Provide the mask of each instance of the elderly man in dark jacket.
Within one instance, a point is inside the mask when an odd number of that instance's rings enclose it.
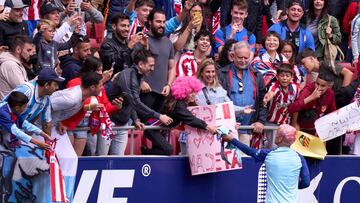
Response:
[[[249,45],[246,41],[242,41],[235,44],[233,56],[234,62],[231,64],[219,70],[218,74],[220,82],[225,90],[227,91],[230,98],[236,106],[252,106],[256,111],[251,114],[246,114],[240,115],[235,119],[243,125],[253,125],[254,127],[253,133],[262,133],[267,116],[267,109],[262,104],[263,99],[266,92],[263,80],[261,73],[251,67],[249,64],[251,60],[250,56],[251,50]],[[248,130],[241,130],[239,138],[243,142],[249,145],[251,137]]]

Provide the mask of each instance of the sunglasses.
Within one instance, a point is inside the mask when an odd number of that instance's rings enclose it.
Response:
[[[239,91],[241,94],[244,90],[244,85],[241,81],[238,83],[239,87]]]

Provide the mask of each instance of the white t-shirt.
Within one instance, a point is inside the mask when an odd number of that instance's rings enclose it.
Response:
[[[59,91],[57,91],[51,95],[50,100],[51,105],[52,109],[52,115],[53,123],[57,123],[57,122],[65,120],[69,118],[75,114],[81,109],[83,104],[82,101],[82,91],[80,85],[76,86]]]

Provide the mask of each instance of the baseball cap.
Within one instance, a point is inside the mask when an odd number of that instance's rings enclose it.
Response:
[[[21,0],[6,0],[4,4],[5,7],[16,8],[14,9],[20,8],[24,8],[30,6],[26,4],[23,4],[25,3]]]
[[[58,10],[60,13],[60,8],[50,2],[46,2],[48,3],[44,3],[40,8],[40,13],[41,17],[43,17],[48,14],[52,12],[53,11]]]
[[[45,81],[52,81],[63,82],[65,79],[64,78],[57,75],[54,69],[50,68],[43,68],[40,72],[38,76],[38,80]]]

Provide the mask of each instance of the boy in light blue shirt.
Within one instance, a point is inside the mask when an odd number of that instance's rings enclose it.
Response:
[[[0,127],[3,142],[6,146],[11,147],[15,147],[20,144],[19,141],[20,140],[26,143],[30,142],[34,144],[43,149],[50,149],[50,145],[44,142],[38,140],[32,137],[24,132],[34,133],[40,135],[46,139],[51,140],[52,138],[37,127],[26,120],[22,119],[19,115],[25,111],[27,107],[28,99],[25,94],[20,92],[14,91],[4,101],[0,102]]]

